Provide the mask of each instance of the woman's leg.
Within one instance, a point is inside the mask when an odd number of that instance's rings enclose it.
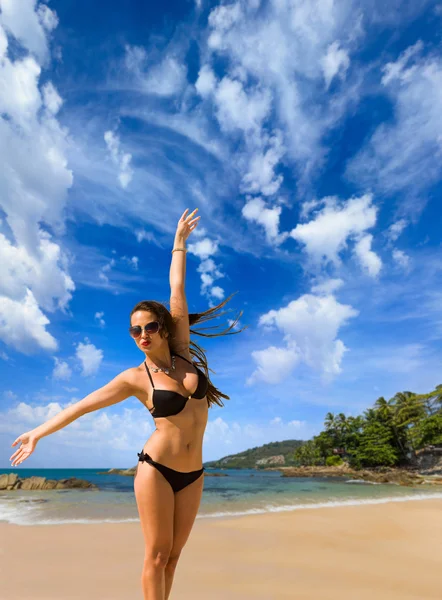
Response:
[[[170,556],[165,569],[165,600],[169,597],[178,560],[182,550],[189,536],[195,520],[201,500],[204,483],[204,473],[197,480],[175,494],[175,504],[173,526],[173,542]]]
[[[173,543],[174,494],[170,485],[156,468],[146,462],[139,462],[134,482],[134,489],[140,520],[145,542],[145,552],[142,576],[142,588],[145,600],[165,600],[165,569],[170,557]]]

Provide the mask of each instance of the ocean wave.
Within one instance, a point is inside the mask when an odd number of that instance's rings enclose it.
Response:
[[[271,513],[285,512],[289,512],[297,510],[314,509],[348,506],[384,504],[394,502],[420,501],[435,499],[442,499],[442,493],[436,493],[434,494],[420,494],[398,497],[390,497],[367,499],[354,499],[338,501],[331,501],[306,504],[301,504],[274,506],[267,506],[263,508],[259,508],[242,511],[227,511],[204,514],[197,515],[197,518],[212,518],[242,516]]]
[[[269,504],[261,508],[252,508],[244,510],[229,510],[198,514],[196,519],[219,518],[227,518],[270,513],[288,512],[302,510],[350,506],[383,504],[393,502],[403,502],[442,499],[442,493],[419,494],[392,497],[336,500],[312,503],[302,503],[279,505],[273,505]],[[139,522],[139,517],[115,518],[77,518],[73,517],[61,518],[49,518],[45,511],[44,505],[37,503],[18,503],[11,499],[0,498],[0,521],[23,526],[48,525],[82,524],[119,523],[130,523]]]

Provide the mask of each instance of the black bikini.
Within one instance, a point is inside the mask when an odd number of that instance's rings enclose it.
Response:
[[[161,389],[156,389],[154,385],[152,377],[145,361],[144,364],[150,379],[153,388],[152,397],[153,409],[150,411],[153,417],[164,417],[176,415],[183,410],[189,398],[203,399],[207,395],[208,383],[206,375],[192,362],[177,354],[174,355],[185,360],[196,368],[198,375],[198,384],[195,392],[187,397],[171,390]],[[192,483],[202,475],[204,467],[195,471],[187,472],[181,472],[170,468],[155,461],[147,454],[142,449],[141,453],[137,453],[140,461],[144,461],[150,464],[158,470],[165,478],[169,483],[175,493],[181,490]]]

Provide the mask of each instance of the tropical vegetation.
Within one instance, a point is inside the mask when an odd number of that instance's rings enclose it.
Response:
[[[297,466],[332,465],[345,461],[355,468],[365,468],[385,466],[391,467],[412,465],[415,461],[419,450],[429,445],[442,446],[442,384],[427,394],[417,394],[409,391],[399,392],[387,401],[383,396],[376,400],[373,407],[369,408],[360,416],[347,416],[343,413],[335,414],[330,412],[325,416],[324,428],[321,433],[299,447],[294,451],[294,461]]]

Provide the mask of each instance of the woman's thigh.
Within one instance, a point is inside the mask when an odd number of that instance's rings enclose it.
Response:
[[[189,536],[196,518],[200,504],[204,485],[204,474],[194,482],[175,494],[174,520],[173,531],[173,547],[171,553],[171,557],[178,556],[185,544]]]
[[[156,558],[159,553],[166,557],[171,550],[173,544],[174,510],[175,503],[173,490],[162,474],[154,467],[146,462],[139,462],[134,481],[134,490],[142,529],[145,541],[146,553],[152,555],[145,558]]]

